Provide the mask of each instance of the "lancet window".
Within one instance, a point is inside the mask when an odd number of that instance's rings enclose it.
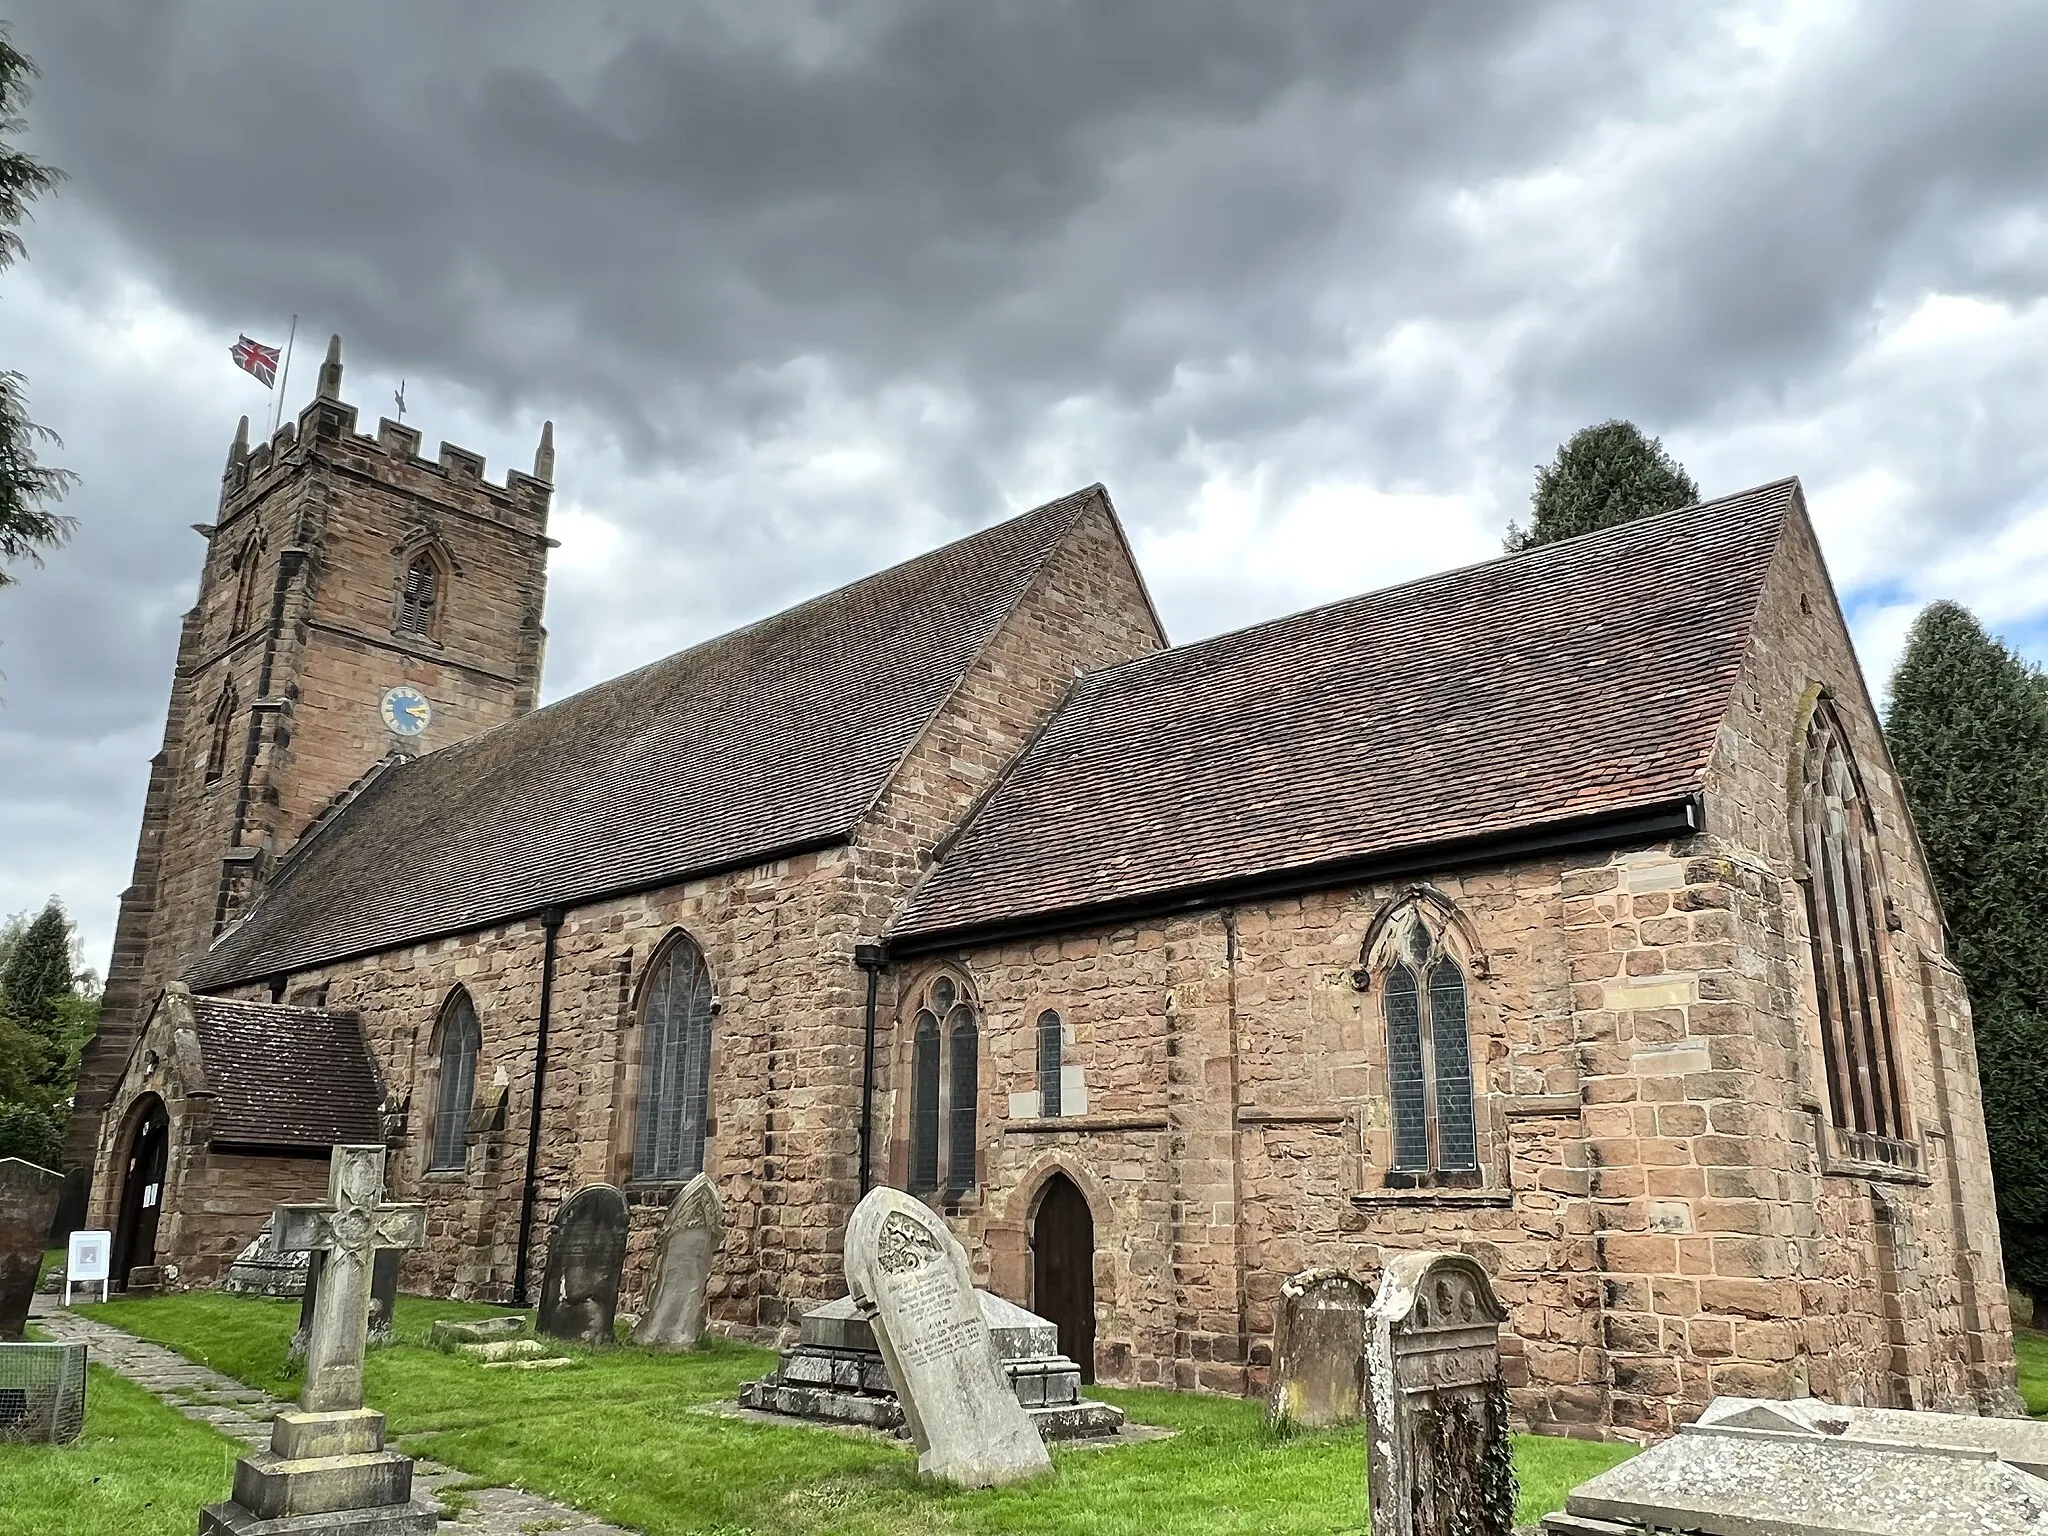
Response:
[[[1424,920],[1418,908],[1411,907],[1396,923],[1382,983],[1383,1009],[1387,1038],[1393,1169],[1398,1173],[1469,1172],[1478,1167],[1465,971],[1444,943],[1442,931]]]
[[[658,955],[643,986],[641,1006],[641,1052],[632,1171],[634,1180],[669,1181],[688,1179],[703,1170],[708,1124],[708,1100],[712,1023],[715,1010],[711,978],[701,950],[685,935],[677,934]]]
[[[975,1187],[979,1059],[978,1012],[961,980],[944,972],[926,984],[912,1023],[911,1104],[909,1189],[915,1194],[941,1193],[950,1203]]]
[[[473,1104],[476,1068],[480,1045],[480,1026],[472,1000],[466,990],[457,989],[443,1008],[439,1032],[439,1059],[435,1117],[429,1167],[434,1170],[459,1169],[464,1165],[467,1146],[467,1127]]]

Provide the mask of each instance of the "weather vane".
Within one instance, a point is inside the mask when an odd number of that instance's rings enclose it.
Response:
[[[394,390],[393,395],[397,410],[397,420],[402,422],[406,409],[405,388],[405,380],[401,379],[399,386]]]

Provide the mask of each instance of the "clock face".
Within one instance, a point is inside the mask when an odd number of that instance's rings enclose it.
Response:
[[[387,690],[382,698],[381,713],[385,724],[393,733],[407,737],[416,737],[427,729],[431,719],[432,706],[423,693],[410,685],[400,685]]]

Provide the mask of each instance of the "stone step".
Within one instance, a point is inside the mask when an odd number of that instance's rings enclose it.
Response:
[[[1643,1528],[1590,1517],[1578,1516],[1561,1511],[1545,1517],[1540,1528],[1544,1536],[1642,1536]]]

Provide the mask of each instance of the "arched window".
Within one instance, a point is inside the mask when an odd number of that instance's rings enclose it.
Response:
[[[257,537],[252,536],[243,546],[235,562],[236,592],[231,624],[230,636],[240,634],[254,622],[258,582],[263,563],[261,543]]]
[[[480,1046],[480,1030],[474,1006],[466,991],[458,989],[445,1005],[440,1023],[439,1069],[434,1128],[429,1167],[434,1170],[459,1169],[464,1165],[467,1143],[467,1125],[473,1102],[477,1058]]]
[[[237,704],[234,688],[230,685],[224,688],[217,701],[210,720],[210,736],[205,771],[205,781],[210,784],[222,777],[231,745],[233,729],[237,713]]]
[[[419,550],[405,570],[401,587],[395,628],[397,632],[431,638],[438,633],[439,608],[444,582],[444,566],[432,547]]]
[[[955,1200],[975,1186],[979,1033],[976,1007],[955,978],[943,973],[928,984],[914,1018],[912,1038],[909,1190],[926,1195],[943,1189],[947,1201]]]
[[[1041,1117],[1056,1118],[1062,1114],[1062,1022],[1059,1014],[1052,1010],[1044,1010],[1039,1017],[1037,1025],[1037,1051],[1040,1109]]]
[[[666,1181],[685,1180],[703,1170],[707,1125],[709,1064],[714,1007],[711,978],[701,951],[687,936],[679,935],[658,954],[644,984],[641,1008],[641,1054],[632,1173],[634,1180]]]
[[[1874,822],[1841,723],[1825,698],[1815,708],[1806,739],[1799,831],[1807,869],[1805,888],[1827,1081],[1834,1124],[1844,1129],[1899,1142],[1908,1137],[1895,1052],[1891,1009],[1883,963],[1884,905],[1875,892],[1880,875]]]
[[[1468,1172],[1478,1169],[1477,1146],[1464,972],[1443,944],[1442,936],[1412,910],[1394,930],[1394,948],[1384,983],[1394,1170],[1401,1173]]]

